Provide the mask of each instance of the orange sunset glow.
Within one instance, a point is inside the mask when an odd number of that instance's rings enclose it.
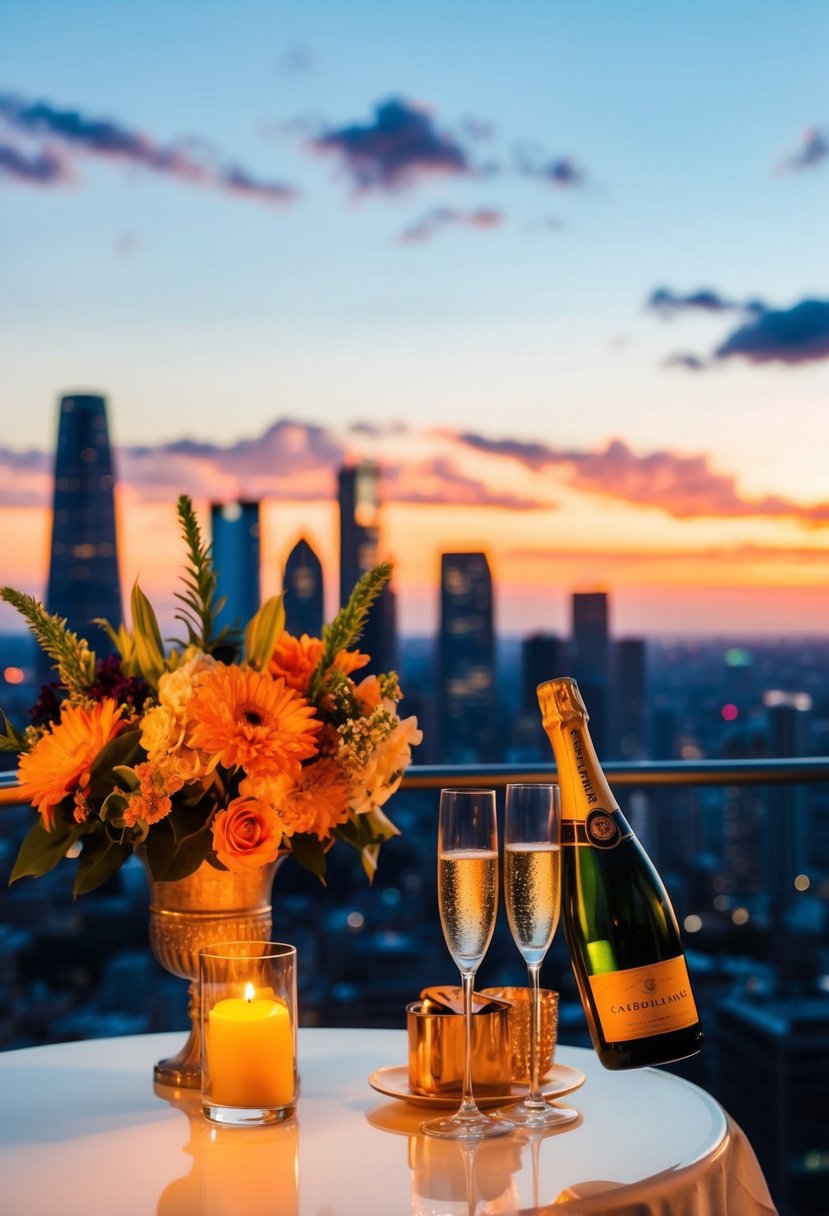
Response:
[[[337,460],[376,459],[382,474],[381,548],[394,563],[401,629],[405,634],[429,632],[435,628],[440,553],[482,549],[489,557],[496,585],[496,620],[500,632],[566,628],[570,592],[600,587],[611,592],[616,632],[822,632],[829,553],[826,542],[829,510],[824,502],[799,502],[794,494],[744,494],[737,477],[704,456],[667,452],[639,455],[619,441],[607,441],[593,450],[559,452],[543,445],[490,440],[443,430],[398,428],[341,442],[332,431],[325,436],[332,450],[319,455],[320,435],[299,423],[277,423],[260,442],[246,441],[193,454],[163,447],[117,453],[122,474],[117,497],[124,602],[136,577],[170,629],[172,625],[174,582],[182,559],[173,506],[180,491],[191,492],[206,522],[208,503],[241,496],[262,498],[262,589],[265,596],[281,591],[281,568],[291,547],[303,535],[319,555],[326,573],[327,612],[336,610],[338,523],[334,491]],[[4,536],[4,581],[42,595],[50,527],[48,505],[0,505]],[[46,470],[27,478],[30,496],[44,498],[50,479]],[[270,458],[278,438],[279,461]]]

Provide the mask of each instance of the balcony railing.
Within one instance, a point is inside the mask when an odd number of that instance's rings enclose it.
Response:
[[[602,766],[612,786],[640,788],[671,787],[796,785],[829,782],[829,755],[820,757],[731,760],[608,762]],[[552,763],[546,765],[514,764],[472,765],[412,765],[401,782],[404,789],[439,789],[445,786],[504,788],[508,783],[555,781],[555,768]],[[0,773],[0,806],[24,804],[15,773]]]

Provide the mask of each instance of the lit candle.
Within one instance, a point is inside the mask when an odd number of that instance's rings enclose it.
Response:
[[[207,1050],[211,1102],[217,1105],[250,1108],[272,1108],[288,1106],[294,1101],[295,1077],[293,1036],[287,1006],[280,1000],[257,996],[252,984],[247,984],[244,998],[229,998],[218,1002],[209,1012]]]

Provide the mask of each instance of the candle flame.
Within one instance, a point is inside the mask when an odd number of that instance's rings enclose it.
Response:
[[[244,994],[244,999],[249,1002],[252,1002],[255,996],[255,988],[251,983],[247,983]]]

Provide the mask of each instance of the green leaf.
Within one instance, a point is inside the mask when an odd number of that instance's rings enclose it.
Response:
[[[360,853],[362,866],[370,882],[374,880],[378,864],[380,847],[383,842],[399,834],[399,830],[378,808],[352,819],[334,830],[335,834]]]
[[[354,645],[360,637],[372,605],[390,578],[393,570],[391,563],[386,562],[377,565],[358,580],[347,602],[332,621],[323,630],[323,651],[310,679],[307,698],[311,704],[317,704],[320,696],[329,691],[328,682],[330,670],[337,653]]]
[[[26,750],[26,742],[23,736],[18,732],[4,712],[0,709],[0,721],[5,725],[5,733],[0,734],[0,751],[20,752]]]
[[[53,831],[47,831],[40,816],[22,842],[9,881],[9,886],[23,876],[39,877],[49,872],[63,859],[70,848],[83,833],[84,827],[62,817],[58,811]]]
[[[212,846],[212,829],[205,825],[195,832],[183,838],[176,843],[173,853],[169,857],[162,878],[166,881],[174,881],[187,877],[195,872],[206,858]]]
[[[103,833],[99,832],[84,838],[72,895],[76,898],[98,887],[117,872],[131,854],[132,848],[129,843],[113,840]]]
[[[141,590],[136,579],[132,592],[131,604],[135,650],[137,660],[144,677],[153,688],[157,687],[158,681],[165,668],[162,639],[155,614],[150,602]]]
[[[193,873],[206,858],[212,846],[212,828],[206,821],[206,810],[178,804],[162,822],[151,827],[146,844],[148,861],[153,878],[157,881],[176,881]]]
[[[136,758],[141,754],[140,730],[129,730],[121,733],[107,743],[97,755],[91,769],[89,797],[93,799],[103,798],[111,791],[113,784],[113,771],[122,766],[131,767]]]
[[[322,885],[327,885],[325,877],[326,871],[325,853],[322,843],[312,834],[295,834],[290,839],[291,856],[301,865],[321,881]]]
[[[90,651],[86,642],[66,627],[66,620],[55,614],[49,614],[41,603],[34,597],[21,593],[10,587],[5,587],[0,590],[0,597],[18,610],[27,622],[29,629],[40,647],[54,662],[60,681],[74,699],[82,699],[95,679],[96,670],[95,655]]]
[[[245,641],[245,657],[249,665],[260,671],[267,668],[276,645],[276,641],[284,628],[285,616],[283,596],[268,598],[248,624]]]

